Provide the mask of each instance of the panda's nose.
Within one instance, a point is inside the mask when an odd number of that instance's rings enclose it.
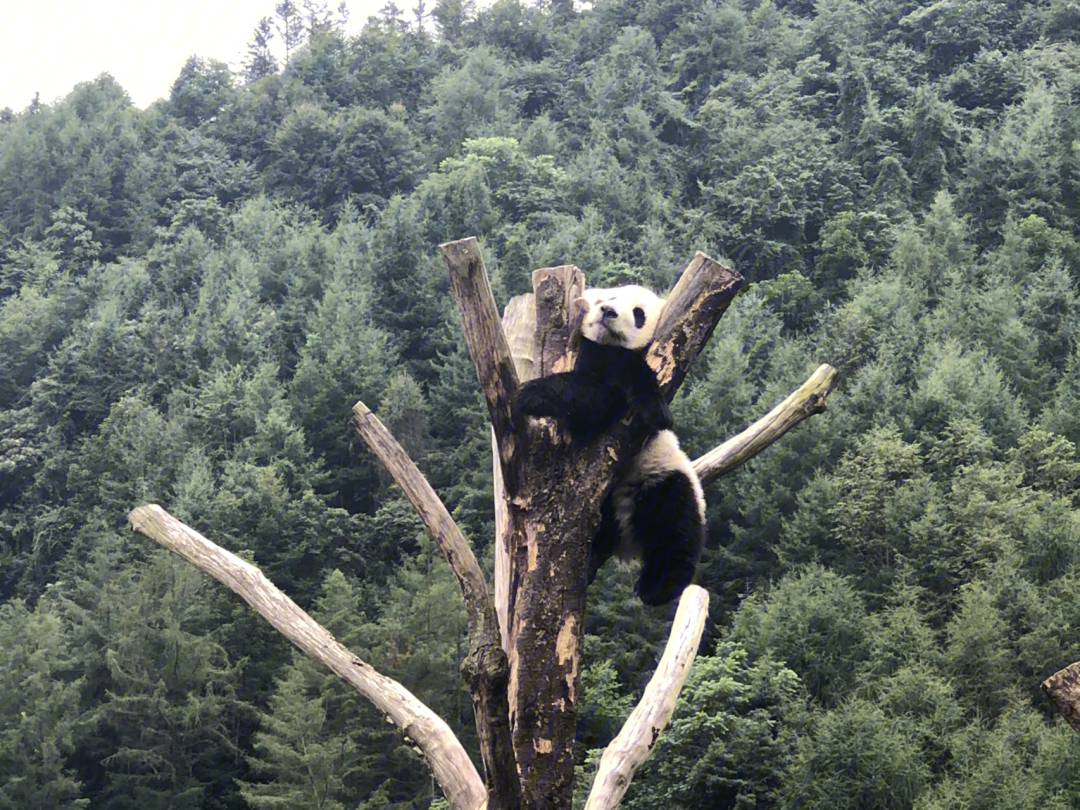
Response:
[[[606,305],[601,305],[600,309],[601,311],[601,319],[608,319],[615,318],[617,314],[615,309],[610,306]]]

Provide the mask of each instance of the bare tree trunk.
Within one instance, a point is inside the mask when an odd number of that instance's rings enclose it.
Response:
[[[586,552],[598,525],[601,500],[646,439],[647,431],[634,414],[584,449],[568,452],[567,438],[556,423],[512,425],[511,408],[520,380],[571,368],[576,350],[583,278],[575,266],[548,268],[534,273],[534,294],[508,310],[506,324],[536,314],[532,328],[512,328],[509,343],[499,319],[475,238],[440,245],[461,315],[466,338],[490,414],[496,475],[496,596],[493,600],[467,541],[407,455],[363,403],[356,403],[352,423],[412,502],[456,575],[469,616],[469,651],[461,668],[469,684],[486,777],[486,786],[449,728],[401,686],[354,657],[249,564],[219,548],[154,505],[136,508],[129,517],[133,525],[235,590],[309,656],[320,661],[368,697],[417,743],[454,810],[527,808],[569,810],[572,797],[575,731],[585,600]],[[642,700],[604,756],[590,798],[590,809],[614,807],[669,719],[700,639],[707,606],[706,592],[693,585],[684,592],[664,657]],[[668,298],[648,359],[668,399],[674,394],[743,280],[734,272],[698,252]],[[730,471],[809,416],[824,410],[824,399],[835,383],[836,371],[823,365],[805,384],[759,422],[694,463],[704,482]]]
[[[624,468],[648,436],[637,418],[617,426],[587,449],[570,453],[557,423],[534,429],[518,425],[519,435],[506,436],[497,425],[509,423],[509,404],[516,393],[517,378],[499,370],[513,367],[500,322],[486,304],[491,294],[477,278],[485,275],[477,243],[470,239],[441,246],[465,328],[466,339],[496,428],[500,465],[509,493],[506,539],[510,573],[506,646],[510,662],[509,703],[514,752],[522,782],[523,807],[562,810],[571,808],[580,659],[584,620],[587,548],[599,524],[599,506],[616,475]],[[742,281],[731,270],[698,253],[662,313],[660,330],[648,356],[669,398],[674,393]],[[571,266],[540,270],[533,276],[537,321],[534,359],[542,374],[571,367],[577,335],[575,302],[584,286],[579,271]]]

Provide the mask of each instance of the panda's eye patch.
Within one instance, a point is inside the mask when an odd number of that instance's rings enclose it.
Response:
[[[640,307],[634,307],[632,311],[636,328],[640,329],[645,325],[646,319],[644,310]]]

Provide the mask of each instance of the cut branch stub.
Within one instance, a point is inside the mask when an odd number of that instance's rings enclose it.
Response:
[[[573,359],[572,351],[575,347],[579,330],[574,325],[585,313],[574,305],[582,296],[584,289],[584,276],[576,266],[567,265],[536,270],[532,276],[536,313],[534,352],[538,362],[537,376],[544,376],[559,371],[567,371],[572,367]]]
[[[536,326],[536,303],[534,294],[529,293],[512,297],[505,307],[502,319],[502,326],[509,345],[519,382],[523,383],[537,375],[537,356],[534,345]]]
[[[1074,731],[1080,733],[1080,662],[1076,662],[1057,672],[1042,682],[1041,687]]]
[[[159,506],[153,504],[135,508],[127,517],[133,528],[148,536],[224,584],[239,595],[305,654],[323,664],[366,697],[416,743],[454,810],[474,810],[486,806],[488,791],[461,744],[447,724],[399,683],[381,674],[352,653],[267,579],[258,568],[218,546],[170,515]]]
[[[661,389],[668,400],[672,398],[743,282],[743,277],[729,267],[722,265],[699,251],[684,271],[675,287],[668,296],[658,324],[656,334],[647,354],[648,363],[656,370]]]
[[[507,340],[504,334],[478,243],[475,236],[439,245],[462,321],[465,338],[488,406],[491,423],[500,439],[499,450],[507,485],[512,493],[517,488],[509,464],[516,446],[511,424],[511,403],[516,395],[519,383]]]

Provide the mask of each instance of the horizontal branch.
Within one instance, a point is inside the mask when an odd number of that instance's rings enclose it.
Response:
[[[461,810],[472,810],[485,806],[487,798],[484,784],[461,744],[447,724],[399,683],[379,673],[347,649],[266,578],[258,568],[221,548],[170,515],[157,504],[137,507],[127,516],[133,527],[218,580],[238,594],[304,653],[323,664],[362,694],[391,719],[419,748],[452,807]]]
[[[689,585],[682,594],[665,651],[639,702],[618,734],[607,747],[602,755],[585,810],[606,810],[617,807],[635,773],[651,752],[661,732],[670,721],[677,699],[697,652],[706,621],[709,598],[707,592],[699,586]]]
[[[511,745],[507,691],[509,664],[502,642],[494,605],[489,593],[484,576],[466,539],[437,494],[409,456],[379,419],[360,401],[354,405],[350,424],[386,467],[414,507],[445,557],[460,585],[469,618],[469,653],[461,665],[471,691],[478,735],[489,788],[497,806],[515,806],[520,800],[520,785]]]
[[[838,379],[838,372],[832,366],[823,363],[807,381],[765,416],[737,435],[695,460],[694,467],[702,483],[706,484],[732,471],[776,441],[802,421],[826,410],[826,397],[833,389]]]

